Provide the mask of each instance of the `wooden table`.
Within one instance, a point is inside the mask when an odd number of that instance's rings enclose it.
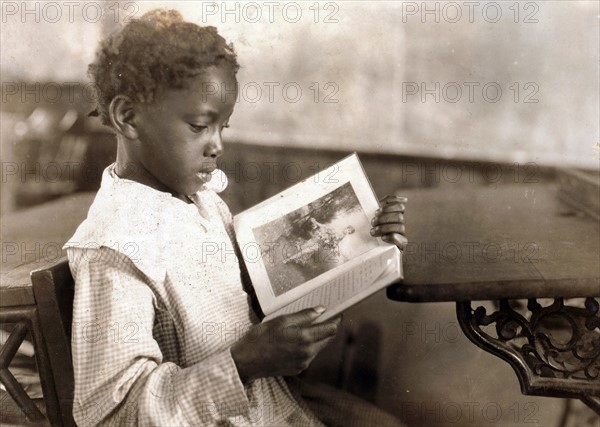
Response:
[[[6,307],[34,303],[29,273],[33,270],[49,263],[57,261],[67,253],[60,248],[71,237],[80,223],[86,218],[88,210],[95,196],[95,192],[82,192],[60,198],[34,207],[4,215],[0,221],[0,230],[2,241],[2,259],[0,265],[0,307]]]
[[[410,243],[403,255],[404,279],[401,283],[388,288],[388,297],[397,301],[420,302],[456,301],[458,319],[466,336],[478,346],[510,363],[518,375],[523,394],[579,398],[600,414],[600,322],[598,298],[600,294],[600,225],[597,219],[584,216],[561,203],[557,196],[557,185],[539,183],[483,187],[420,189],[400,192],[409,199],[405,220]],[[480,300],[499,300],[490,315],[482,305],[474,310],[470,302]],[[537,299],[553,298],[552,304]],[[528,299],[527,305],[519,303],[518,299]]]

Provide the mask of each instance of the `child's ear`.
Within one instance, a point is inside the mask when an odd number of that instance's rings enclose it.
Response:
[[[117,95],[111,102],[109,106],[109,114],[110,120],[113,126],[117,131],[128,139],[138,139],[138,133],[135,118],[136,112],[133,103],[130,98],[124,95]]]

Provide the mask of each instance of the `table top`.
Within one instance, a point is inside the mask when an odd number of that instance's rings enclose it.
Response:
[[[406,229],[410,243],[403,255],[404,281],[388,289],[388,297],[397,300],[419,302],[531,298],[540,298],[600,296],[600,224],[597,219],[583,216],[559,201],[557,184],[535,183],[456,188],[411,189],[397,193],[409,198],[405,215]]]
[[[61,249],[63,244],[73,235],[78,225],[86,218],[88,210],[95,196],[95,192],[82,192],[62,197],[30,208],[19,210],[3,216],[0,220],[2,245],[2,258],[0,266],[0,307],[30,304],[34,303],[29,272],[53,263],[66,256],[66,252]]]
[[[600,296],[600,224],[597,220],[579,215],[558,200],[556,184],[535,183],[487,186],[444,187],[402,190],[397,193],[409,198],[405,220],[410,243],[403,255],[404,281],[387,289],[389,298],[405,301],[421,302],[523,298]],[[0,272],[1,307],[34,303],[28,272],[56,261],[66,253],[57,251],[85,217],[95,193],[78,193],[2,217],[3,257]]]

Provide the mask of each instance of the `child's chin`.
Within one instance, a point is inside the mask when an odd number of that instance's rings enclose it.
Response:
[[[212,174],[208,173],[200,172],[195,175],[198,181],[199,181],[203,184],[206,184],[211,181],[212,177]]]

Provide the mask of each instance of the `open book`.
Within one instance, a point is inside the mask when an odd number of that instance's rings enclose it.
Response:
[[[266,320],[320,305],[327,309],[318,319],[323,322],[402,277],[401,253],[397,247],[370,235],[371,221],[380,205],[356,153],[354,153],[315,175],[302,181],[257,205],[235,216],[234,225],[239,246]]]

